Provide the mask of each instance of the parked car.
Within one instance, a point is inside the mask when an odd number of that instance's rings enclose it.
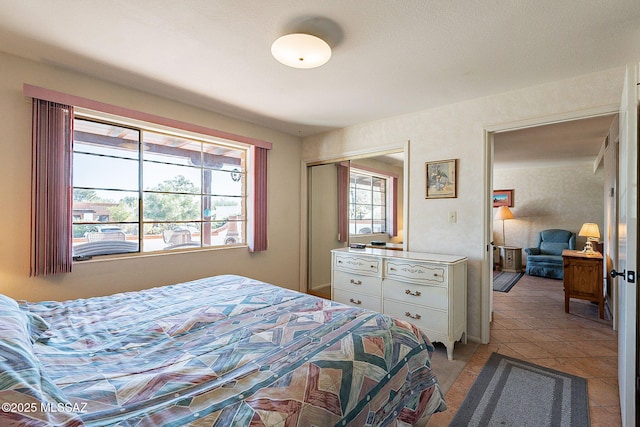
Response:
[[[99,226],[97,227],[97,231],[102,233],[117,232],[122,232],[124,231],[120,228],[121,227],[108,225],[109,226]]]
[[[88,233],[108,233],[123,232],[123,231],[120,227],[112,225],[106,225],[102,226],[95,226],[88,230],[84,233],[84,237],[88,237],[87,236]]]

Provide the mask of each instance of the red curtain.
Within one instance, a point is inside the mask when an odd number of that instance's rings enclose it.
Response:
[[[30,276],[42,276],[70,272],[72,267],[72,182],[73,118],[73,107],[39,99],[33,99],[32,126],[32,192],[31,215],[31,261]]]
[[[254,215],[253,235],[248,243],[251,251],[254,252],[265,251],[268,245],[267,234],[267,167],[268,149],[253,146],[254,158]]]
[[[349,162],[340,162],[342,163],[336,164],[337,168],[338,201],[338,242],[348,242],[349,232],[348,228],[349,224],[348,212],[349,200]]]
[[[390,197],[388,198],[388,202],[390,205],[388,209],[389,221],[389,228],[388,233],[390,237],[394,237],[398,235],[398,178],[392,176],[387,179],[389,179]]]

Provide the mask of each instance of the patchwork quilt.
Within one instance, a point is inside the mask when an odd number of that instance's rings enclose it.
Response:
[[[113,426],[382,426],[411,425],[424,415],[447,409],[431,364],[432,345],[424,334],[410,323],[378,313],[303,294],[244,277],[225,275],[141,291],[60,302],[20,303],[0,295],[0,425]]]

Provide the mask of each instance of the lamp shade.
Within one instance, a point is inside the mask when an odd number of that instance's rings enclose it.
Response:
[[[285,65],[296,68],[305,69],[315,68],[325,64],[330,58],[332,53],[330,47],[324,40],[312,35],[300,33],[295,33],[282,36],[273,43],[271,48],[271,52],[275,59]]]
[[[500,206],[497,210],[494,217],[495,220],[501,220],[514,219],[513,213],[510,210],[507,206]]]
[[[579,232],[579,236],[595,238],[599,239],[600,238],[600,234],[598,225],[594,223],[584,223],[581,228]]]

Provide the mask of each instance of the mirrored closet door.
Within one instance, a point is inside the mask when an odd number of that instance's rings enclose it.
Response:
[[[383,243],[402,249],[405,236],[403,232],[405,205],[404,152],[371,155],[342,161],[310,165],[307,169],[308,199],[307,272],[307,292],[330,299],[331,265],[331,250],[347,246],[350,242],[368,245],[372,242]]]

